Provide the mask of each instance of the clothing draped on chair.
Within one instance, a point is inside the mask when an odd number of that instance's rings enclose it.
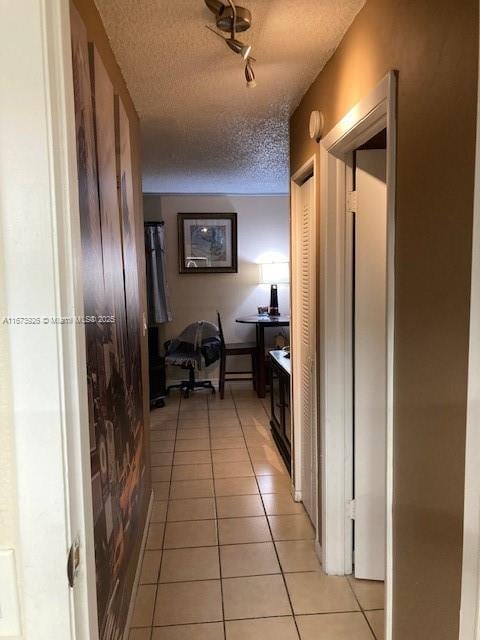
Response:
[[[167,393],[172,389],[179,388],[186,398],[192,390],[200,389],[209,389],[215,394],[215,388],[210,380],[196,380],[195,371],[202,369],[203,365],[208,366],[220,358],[221,352],[221,343],[218,328],[213,324],[207,321],[198,321],[187,326],[178,337],[165,343],[166,353],[165,362],[169,365],[178,366],[189,371],[189,379],[168,386]]]
[[[156,323],[157,324],[164,323],[172,320],[169,301],[168,286],[166,278],[166,253],[165,232],[164,223],[145,223],[145,239],[147,282],[148,315],[150,324]]]
[[[166,362],[170,365],[181,366],[185,368],[190,368],[202,369],[203,363],[208,366],[220,358],[220,342],[218,329],[214,324],[207,321],[199,321],[191,324],[186,327],[178,337],[170,341],[166,346]]]

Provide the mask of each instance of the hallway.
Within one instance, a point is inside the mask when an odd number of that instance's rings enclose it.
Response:
[[[223,402],[216,396],[197,394],[185,401],[176,395],[169,399],[168,406],[151,413],[151,454],[154,503],[129,640],[337,640],[383,640],[383,584],[356,581],[341,577],[328,577],[323,574],[314,551],[314,531],[301,503],[295,503],[290,496],[289,477],[272,440],[268,423],[268,400],[260,401],[246,385],[230,386]]]

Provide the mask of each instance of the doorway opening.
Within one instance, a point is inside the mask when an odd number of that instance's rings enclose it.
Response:
[[[385,579],[385,638],[391,639],[392,556],[391,547],[393,398],[394,212],[395,142],[395,75],[393,71],[342,119],[321,142],[321,250],[320,323],[322,330],[320,340],[320,418],[322,467],[319,482],[322,488],[322,561],[326,573],[334,575],[354,575],[359,578]]]
[[[347,242],[351,249],[348,255],[351,297],[352,421],[352,501],[350,511],[352,531],[352,572],[356,578],[381,581],[385,579],[386,519],[386,438],[387,360],[386,311],[387,237],[386,128],[352,153],[352,174],[353,190],[347,193]]]

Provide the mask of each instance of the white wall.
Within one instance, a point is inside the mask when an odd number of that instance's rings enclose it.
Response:
[[[16,501],[16,492],[14,454],[14,439],[11,400],[9,356],[8,350],[7,333],[1,326],[6,313],[6,308],[3,294],[4,290],[3,281],[3,266],[0,261],[0,549],[14,549],[18,556],[19,548]]]
[[[4,270],[1,258],[0,259],[0,550],[13,550],[15,554],[18,592],[19,599],[21,595],[21,579],[20,562],[21,544],[19,535],[18,522],[16,473],[14,439],[14,426],[12,408],[11,387],[10,383],[11,373],[9,348],[6,328],[3,324],[3,319],[7,314],[4,296]]]
[[[260,285],[258,263],[272,259],[288,261],[290,240],[289,221],[289,196],[161,196],[147,193],[144,197],[144,215],[146,221],[161,220],[165,221],[168,253],[167,258],[167,274],[172,306],[173,321],[164,326],[164,338],[175,337],[191,322],[203,319],[216,322],[216,310],[220,310],[226,341],[235,342],[255,339],[255,331],[253,326],[239,324],[234,321],[237,317],[255,314],[260,303],[268,305],[270,294],[270,285]],[[238,217],[238,274],[178,274],[177,231],[177,213],[193,213],[236,212]],[[281,313],[289,313],[289,285],[279,285],[279,304]],[[216,375],[213,367],[209,375]]]

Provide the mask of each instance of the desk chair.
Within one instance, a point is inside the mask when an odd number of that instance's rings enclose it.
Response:
[[[255,342],[233,343],[225,344],[223,329],[220,314],[217,310],[217,315],[220,343],[220,363],[219,386],[220,398],[224,400],[225,381],[237,381],[252,380],[254,391],[256,388],[256,372],[257,366],[256,362],[257,356],[257,347]],[[239,356],[241,355],[250,355],[251,359],[252,367],[251,371],[228,371],[226,367],[227,356]],[[226,377],[229,376],[239,376],[237,375],[252,374],[250,378],[240,377]]]
[[[209,365],[218,360],[221,354],[221,344],[218,334],[218,328],[210,322],[200,321],[188,325],[177,339],[169,341],[165,345],[166,351],[165,364],[181,367],[189,371],[189,379],[167,386],[167,396],[171,389],[178,388],[182,392],[184,397],[188,398],[190,393],[200,388],[209,389],[215,394],[215,388],[210,380],[197,380],[194,371],[202,369],[203,364]]]

